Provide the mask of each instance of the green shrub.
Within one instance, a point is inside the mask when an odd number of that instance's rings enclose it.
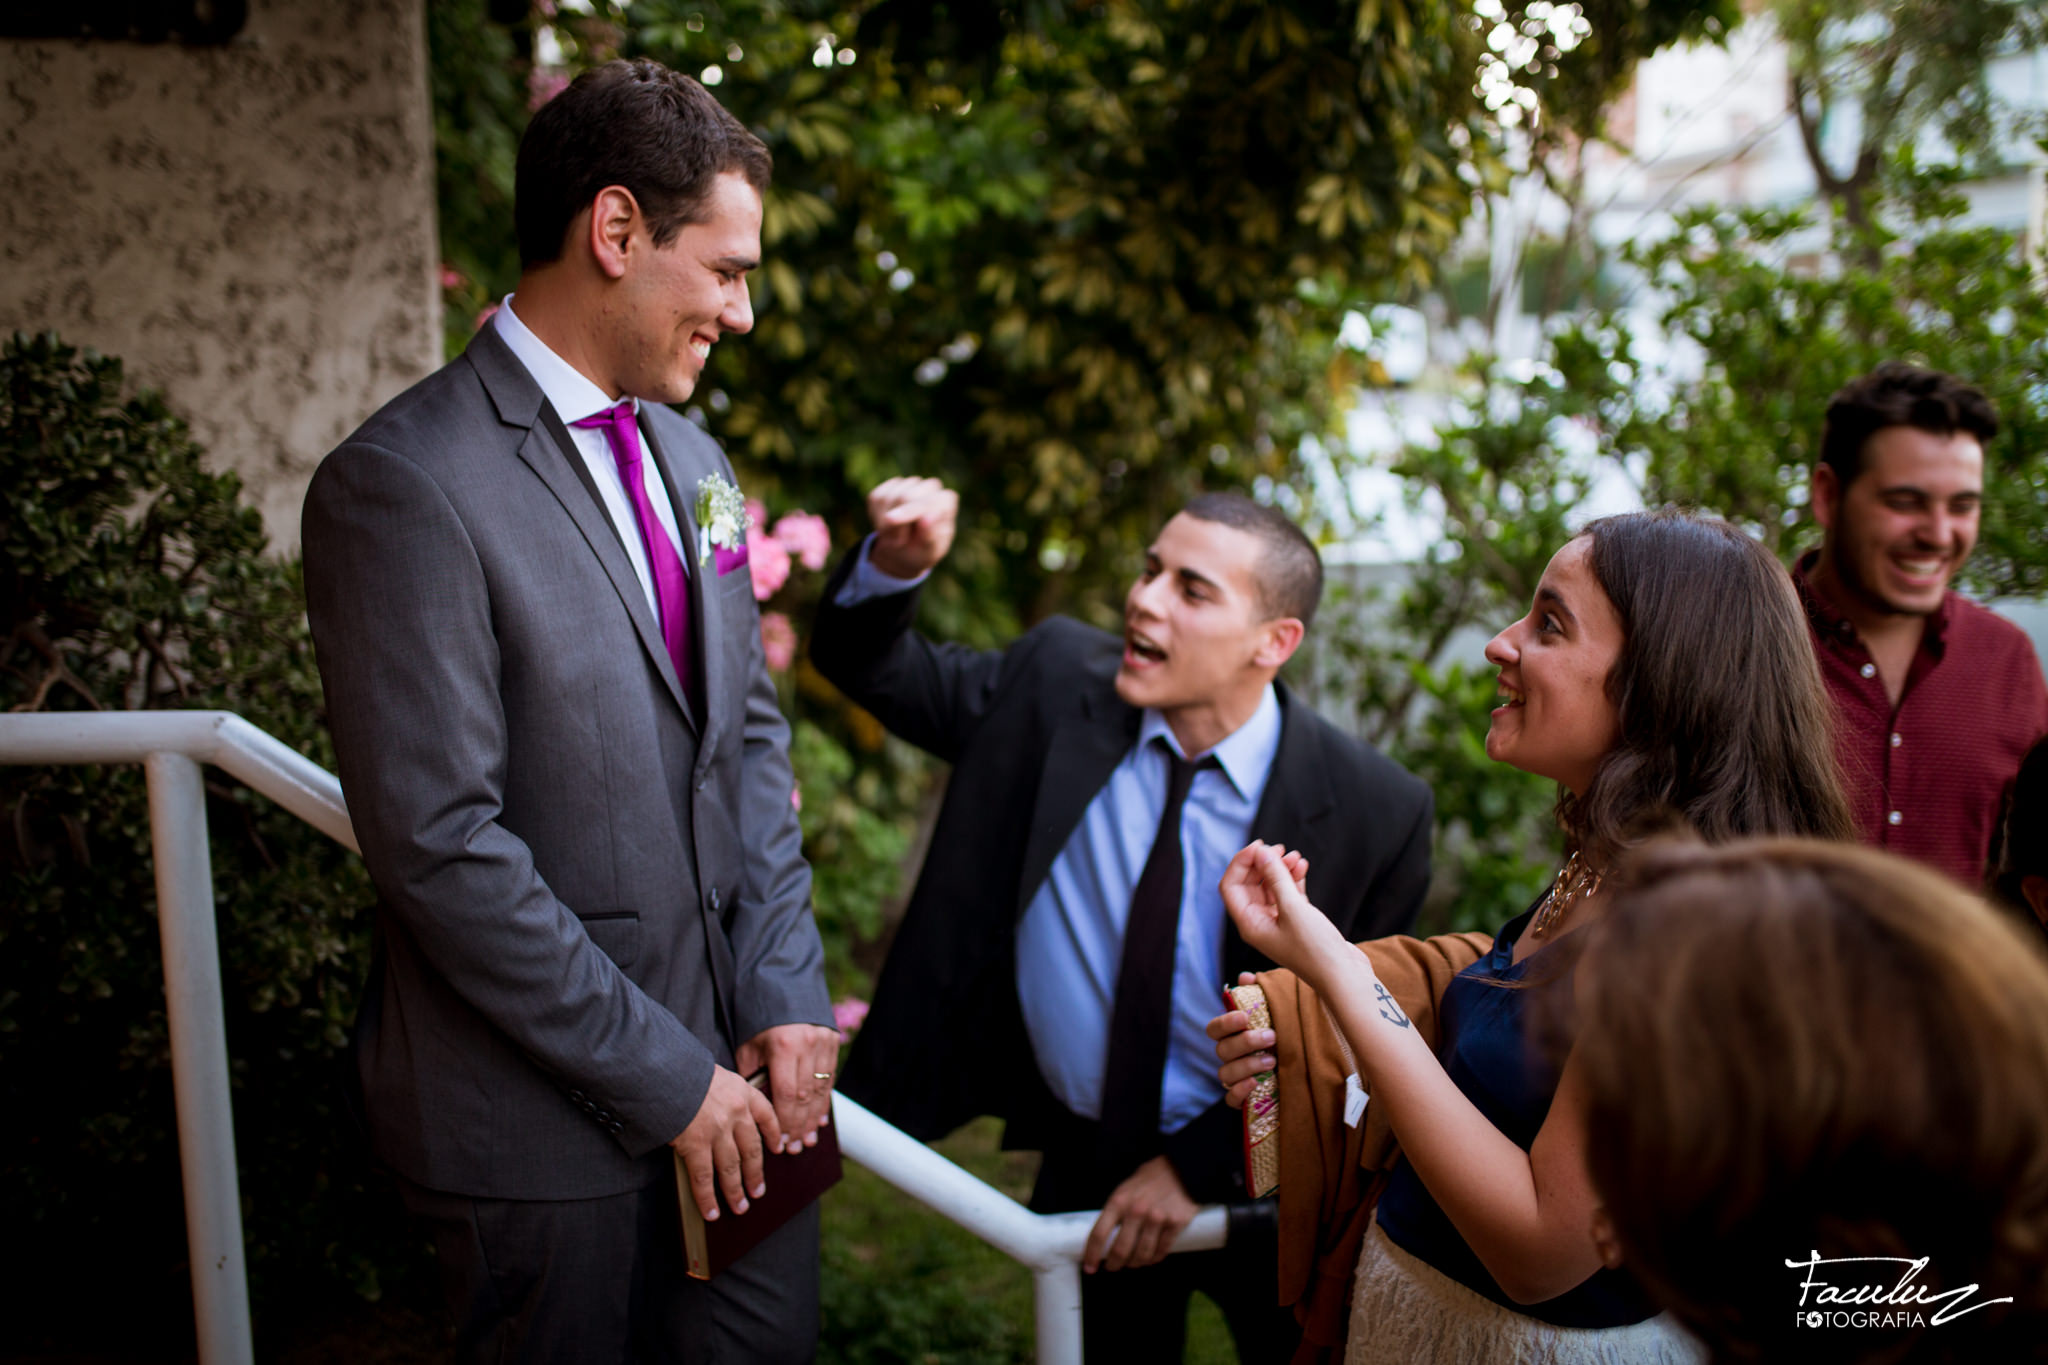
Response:
[[[0,767],[0,1109],[0,1214],[11,1299],[28,1313],[8,1325],[29,1336],[78,1312],[82,1283],[96,1329],[157,1333],[183,1313],[189,1292],[145,785],[138,767]],[[13,712],[214,708],[235,711],[330,770],[333,766],[296,563],[267,558],[259,515],[241,501],[238,478],[206,471],[185,426],[153,392],[124,397],[121,362],[42,337],[13,336],[0,351],[0,707]],[[278,1314],[303,1292],[344,1284],[371,1298],[412,1255],[365,1160],[340,1090],[345,1033],[366,961],[371,889],[359,859],[215,769],[205,771],[242,1193],[252,1284],[259,1308]],[[106,1278],[79,1270],[117,1266],[135,1285],[131,1312],[105,1314]]]

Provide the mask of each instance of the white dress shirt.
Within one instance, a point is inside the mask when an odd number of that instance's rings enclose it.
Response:
[[[601,497],[605,509],[619,535],[657,623],[661,620],[661,611],[636,512],[609,441],[603,429],[576,427],[574,423],[617,405],[598,386],[554,352],[518,319],[513,309],[514,296],[508,294],[490,321],[504,342],[530,374],[562,420]],[[641,475],[649,502],[688,572],[693,562],[679,530],[677,516],[655,464],[643,429]],[[637,414],[640,400],[633,399]]]

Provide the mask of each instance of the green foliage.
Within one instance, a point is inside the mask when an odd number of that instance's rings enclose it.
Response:
[[[1188,4],[1154,0],[936,8],[864,0],[609,0],[586,17],[545,19],[572,72],[615,55],[648,55],[704,79],[774,152],[753,336],[717,349],[696,399],[702,417],[731,450],[751,494],[825,514],[843,546],[865,531],[864,492],[895,473],[937,474],[963,493],[961,537],[925,595],[926,628],[983,647],[1056,610],[1110,624],[1139,552],[1163,518],[1201,486],[1259,487],[1310,517],[1300,443],[1327,431],[1346,366],[1329,341],[1348,301],[1425,289],[1470,209],[1474,187],[1500,183],[1494,126],[1472,88],[1488,27],[1460,7],[1419,0]],[[784,697],[792,709],[806,833],[836,975],[873,929],[898,886],[932,767],[893,747],[800,666]],[[1579,126],[1643,52],[1680,36],[1715,35],[1736,17],[1727,0],[1594,0],[1589,38],[1568,54],[1540,48],[1517,77]],[[505,145],[524,118],[513,81],[485,100],[469,68],[487,48],[527,75],[523,32],[463,46],[483,22],[477,0],[435,0],[436,84],[470,92],[441,111],[442,143]],[[480,155],[470,151],[441,189],[451,262],[504,258],[512,229]],[[1516,30],[1549,21],[1525,3],[1501,10]]]
[[[296,566],[265,559],[259,515],[240,501],[238,479],[206,472],[184,426],[153,392],[124,397],[119,361],[17,334],[0,349],[0,598],[7,606],[0,656],[0,708],[17,711],[232,709],[332,769]],[[6,768],[0,771],[0,1088],[9,1118],[0,1148],[9,1278],[20,1302],[58,1313],[78,1301],[62,1287],[119,1245],[146,1302],[161,1293],[175,1318],[188,1292],[145,787],[139,768]],[[383,1272],[407,1263],[378,1215],[341,1101],[339,1058],[365,958],[370,889],[359,860],[246,788],[208,769],[207,798],[251,1276],[263,1303],[276,1307],[305,1285],[340,1280],[374,1297]]]
[[[1443,531],[1396,589],[1334,600],[1323,636],[1324,673],[1350,679],[1350,701],[1361,730],[1433,786],[1437,805],[1436,879],[1422,919],[1426,930],[1492,929],[1527,903],[1546,881],[1557,843],[1548,818],[1555,799],[1554,785],[1487,760],[1483,745],[1488,713],[1495,704],[1493,669],[1459,661],[1477,642],[1523,614],[1548,558],[1568,536],[1591,475],[1572,436],[1585,409],[1571,383],[1549,376],[1520,385],[1477,379],[1469,408],[1438,432],[1436,445],[1408,447],[1392,465],[1413,511],[1442,518]]]
[[[1987,64],[2003,53],[2028,51],[2048,41],[2048,13],[2034,0],[1773,0],[1771,10],[1785,43],[1794,117],[1822,192],[1860,228],[1868,225],[1871,196],[1897,187],[1887,168],[1928,139],[1940,139],[1945,153],[1974,170],[1998,166],[2008,136],[2041,131],[2039,115],[2027,116],[2001,103],[1987,82]],[[1855,147],[1845,159],[1831,145],[1827,130],[1844,125],[1855,129]]]
[[[1673,289],[1662,325],[1699,347],[1707,373],[1663,401],[1610,377],[1600,402],[1604,447],[1639,465],[1647,498],[1705,506],[1742,523],[1787,556],[1819,538],[1806,509],[1806,484],[1819,438],[1819,416],[1835,387],[1890,357],[1963,374],[1985,390],[2001,415],[2001,430],[1988,449],[1983,530],[1963,582],[1986,595],[2038,595],[2048,588],[2048,552],[2038,532],[2048,517],[2048,310],[2011,233],[1948,226],[1961,204],[1936,195],[1919,204],[1918,236],[1838,233],[1837,246],[1847,260],[1879,259],[1876,268],[1803,273],[1777,263],[1802,220],[1775,212],[1695,213],[1682,218],[1675,238],[1636,253],[1635,262]],[[1624,331],[1612,326],[1587,328],[1564,343],[1579,350],[1587,383],[1618,361],[1624,376],[1635,366]]]
[[[861,528],[862,495],[879,479],[909,470],[943,476],[965,494],[964,534],[933,596],[935,612],[988,643],[1055,609],[1107,612],[1161,516],[1201,485],[1296,481],[1298,439],[1327,425],[1326,339],[1336,319],[1336,292],[1304,296],[1303,284],[1424,282],[1468,211],[1473,177],[1493,174],[1491,145],[1470,91],[1480,38],[1451,6],[1406,3],[1029,5],[998,22],[913,19],[902,5],[644,0],[600,10],[618,26],[610,39],[587,24],[563,34],[575,62],[645,53],[696,75],[717,67],[717,96],[767,141],[778,163],[766,210],[755,335],[716,353],[700,399],[756,489],[831,516],[844,541]]]
[[[819,1359],[832,1365],[973,1365],[1029,1362],[1033,1356],[1029,1271],[858,1167],[849,1167],[845,1180],[824,1199]],[[1015,1164],[996,1151],[995,1124],[985,1121],[940,1144],[941,1150],[985,1179],[998,1179]],[[1012,1198],[1024,1199],[1029,1190],[1029,1176],[1005,1182]]]
[[[1168,513],[1201,485],[1289,487],[1300,482],[1299,439],[1326,429],[1331,403],[1329,339],[1349,291],[1425,284],[1496,162],[1470,87],[1482,37],[1454,7],[1383,0],[1341,5],[1038,4],[982,14],[863,3],[636,0],[554,28],[572,70],[615,55],[648,55],[712,82],[719,98],[766,141],[775,157],[751,337],[717,349],[696,399],[711,431],[729,445],[750,494],[825,514],[843,546],[865,531],[864,492],[891,474],[937,474],[963,492],[961,538],[926,593],[926,627],[942,637],[990,647],[1056,609],[1110,623],[1141,547]],[[860,989],[849,963],[895,897],[934,773],[799,666],[787,689],[820,917],[840,988]],[[510,215],[444,206],[475,178],[443,179],[444,220],[510,239]],[[459,71],[472,57],[436,47],[436,65]],[[501,102],[495,126],[510,129],[519,113]],[[782,606],[801,623],[802,594]]]
[[[2048,364],[2048,308],[2011,234],[1953,225],[1960,206],[1939,176],[1920,175],[1894,211],[1911,225],[1910,236],[1837,222],[1825,269],[1812,262],[1813,231],[1800,213],[1701,209],[1684,215],[1669,240],[1631,246],[1624,257],[1661,290],[1653,322],[1677,346],[1666,365],[1654,365],[1623,310],[1593,311],[1552,336],[1548,364],[1520,381],[1483,362],[1473,367],[1461,415],[1431,445],[1406,448],[1395,465],[1416,511],[1441,517],[1445,531],[1393,603],[1339,609],[1368,727],[1436,788],[1440,826],[1436,923],[1491,928],[1540,887],[1557,856],[1549,786],[1485,761],[1480,743],[1493,675],[1457,662],[1460,650],[1523,614],[1547,558],[1585,519],[1579,508],[1597,475],[1620,472],[1649,504],[1680,503],[1737,521],[1788,560],[1820,540],[1806,501],[1826,401],[1843,382],[1895,357],[1968,376],[1993,398],[2002,426],[1987,452],[1986,502],[1979,544],[1962,581],[1982,594],[2039,596],[2048,584]]]
[[[516,151],[527,120],[531,63],[521,50],[530,46],[530,34],[490,21],[488,0],[429,0],[426,7],[435,147],[435,182],[443,273],[444,337],[449,354],[459,353],[473,331],[478,314],[514,287],[520,269],[516,242],[511,229]]]

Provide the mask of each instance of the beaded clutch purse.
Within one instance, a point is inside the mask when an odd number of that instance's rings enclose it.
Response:
[[[1258,1075],[1243,1109],[1245,1175],[1248,1194],[1261,1198],[1274,1192],[1279,1180],[1279,1145],[1277,1073],[1270,1071]],[[1245,1012],[1251,1029],[1271,1029],[1272,1016],[1261,987],[1254,985],[1225,987],[1227,1007]]]

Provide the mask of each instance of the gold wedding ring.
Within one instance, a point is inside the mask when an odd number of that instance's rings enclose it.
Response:
[[[813,1075],[814,1080],[823,1081],[831,1081],[833,1072],[814,1072]]]

